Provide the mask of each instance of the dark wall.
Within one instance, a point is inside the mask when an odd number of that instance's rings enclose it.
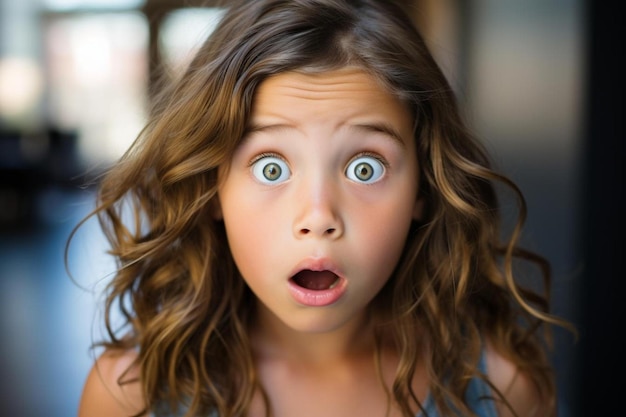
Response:
[[[624,52],[623,40],[625,33],[622,15],[612,1],[589,1],[587,6],[588,26],[588,48],[587,121],[584,156],[586,185],[582,204],[584,208],[582,245],[586,264],[582,288],[582,299],[583,309],[580,348],[581,357],[580,364],[581,373],[579,390],[580,416],[616,415],[617,410],[623,410],[623,364],[622,345],[626,303],[623,298],[624,290],[623,234],[620,230],[625,212],[623,200],[624,196],[623,166],[624,162]]]

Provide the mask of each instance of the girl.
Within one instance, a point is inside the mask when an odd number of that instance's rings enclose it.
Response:
[[[548,314],[548,296],[518,285],[513,259],[539,265],[548,289],[548,263],[516,245],[526,210],[522,195],[512,182],[493,171],[483,149],[464,127],[450,87],[409,19],[388,0],[255,0],[234,2],[181,78],[157,100],[146,128],[121,161],[102,179],[96,211],[120,266],[106,293],[107,318],[118,307],[127,323],[122,332],[106,322],[110,338],[88,377],[80,404],[80,416],[393,416],[554,416],[556,394],[543,329],[562,322]],[[520,219],[511,236],[502,244],[494,183],[507,185],[519,199]]]

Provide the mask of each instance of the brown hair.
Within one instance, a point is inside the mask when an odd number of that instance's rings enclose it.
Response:
[[[239,275],[229,251],[223,224],[210,216],[217,191],[217,168],[227,165],[247,126],[256,87],[268,76],[289,71],[320,71],[354,65],[368,72],[411,107],[415,120],[415,136],[420,172],[420,194],[425,199],[426,218],[411,229],[398,268],[373,303],[383,322],[391,322],[401,365],[390,392],[405,416],[413,416],[419,403],[410,386],[418,360],[426,361],[430,382],[430,392],[442,414],[473,415],[463,400],[470,377],[489,379],[476,368],[485,338],[532,379],[543,396],[544,415],[555,415],[555,385],[540,329],[564,323],[548,314],[549,267],[544,259],[517,246],[526,211],[525,201],[515,184],[492,170],[487,155],[462,122],[452,90],[411,21],[389,0],[255,0],[234,2],[181,77],[156,99],[147,125],[131,148],[101,180],[96,213],[120,266],[106,293],[106,323],[110,339],[100,344],[106,347],[137,349],[146,406],[156,414],[179,410],[195,416],[215,411],[220,416],[245,416],[255,390],[260,387],[246,330],[255,300]],[[519,219],[510,236],[503,244],[495,182],[508,187],[519,201]],[[538,292],[519,286],[513,274],[514,259],[526,260],[540,267],[545,291]],[[118,307],[126,320],[125,333],[112,328],[110,314]],[[268,414],[272,405],[266,397]]]

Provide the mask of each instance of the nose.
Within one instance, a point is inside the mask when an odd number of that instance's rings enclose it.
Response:
[[[301,185],[301,189],[297,196],[298,212],[294,220],[293,229],[294,235],[297,239],[308,238],[325,238],[333,240],[340,238],[344,232],[344,226],[343,221],[340,215],[340,198],[337,187],[333,186],[332,181],[324,180],[315,180],[313,181],[306,181]]]

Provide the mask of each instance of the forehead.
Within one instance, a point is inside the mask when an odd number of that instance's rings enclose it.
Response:
[[[295,71],[282,73],[269,77],[260,84],[256,92],[252,112],[253,117],[271,115],[283,112],[291,113],[300,110],[306,111],[308,117],[314,117],[318,112],[328,115],[328,108],[334,108],[337,116],[350,117],[357,115],[377,115],[383,117],[389,117],[392,121],[398,118],[411,119],[408,107],[376,78],[364,70],[357,67],[345,67],[340,69],[314,72]]]
[[[345,67],[341,69],[311,72],[305,71],[291,71],[271,76],[262,82],[257,91],[257,95],[295,95],[299,97],[312,99],[321,98],[332,98],[335,93],[344,92],[365,97],[393,96],[376,78],[358,67]]]

